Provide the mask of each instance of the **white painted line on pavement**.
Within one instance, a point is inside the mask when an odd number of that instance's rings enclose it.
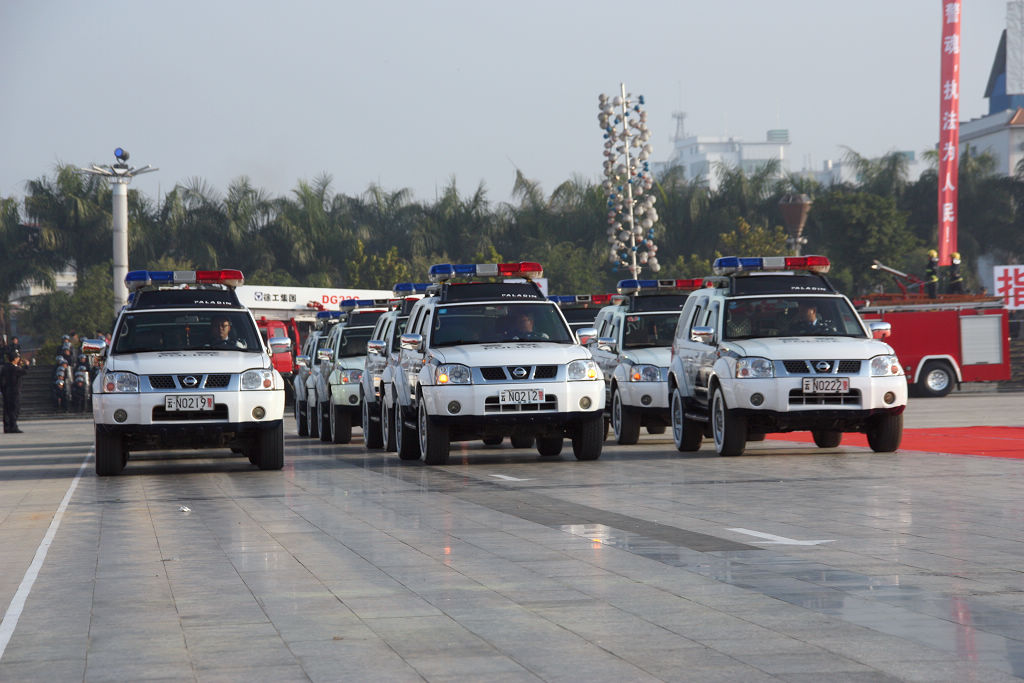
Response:
[[[806,546],[816,545],[831,542],[835,542],[834,539],[828,540],[811,540],[803,541],[752,530],[741,528],[730,528],[727,530],[765,539],[764,543]]]
[[[527,481],[530,479],[523,479],[501,474],[490,474],[489,476],[497,478],[508,481]]]
[[[45,559],[53,539],[61,523],[63,515],[86,466],[93,454],[91,448],[80,468],[76,474],[57,510],[43,539],[38,547],[33,560],[25,574],[0,624],[0,660],[2,658],[19,620],[28,597]]]

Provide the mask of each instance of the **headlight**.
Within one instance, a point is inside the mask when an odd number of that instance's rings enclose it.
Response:
[[[603,379],[601,372],[596,362],[590,359],[576,360],[569,363],[567,367],[567,379],[570,381]]]
[[[437,367],[435,371],[435,384],[439,385],[456,384],[472,384],[470,369],[468,367],[460,364],[442,364]]]
[[[347,369],[339,371],[339,376],[341,384],[360,384],[362,377],[362,370],[358,369]]]
[[[104,393],[114,393],[139,392],[139,379],[136,374],[128,372],[105,372],[102,385]]]
[[[905,374],[896,355],[880,355],[872,358],[870,362],[871,366],[871,376],[897,376]]]
[[[255,390],[272,389],[274,384],[273,375],[273,371],[269,369],[251,369],[242,373],[241,378],[241,390]]]
[[[629,376],[630,381],[637,382],[656,382],[661,381],[661,369],[657,366],[646,364],[638,364],[631,367]]]
[[[752,378],[770,378],[774,376],[773,364],[770,360],[758,357],[746,357],[737,359],[735,374],[737,379]]]

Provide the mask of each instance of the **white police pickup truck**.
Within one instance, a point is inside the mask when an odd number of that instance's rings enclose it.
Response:
[[[594,322],[598,337],[590,342],[590,348],[604,375],[606,386],[606,404],[609,408],[609,419],[617,444],[636,444],[642,425],[650,434],[663,434],[670,422],[667,382],[671,344],[681,310],[690,292],[703,286],[704,279],[677,279],[647,280],[627,279],[619,282],[613,304],[601,309]]]
[[[713,438],[716,451],[723,456],[742,455],[747,441],[761,440],[769,432],[811,431],[816,445],[825,448],[839,446],[844,432],[864,432],[874,452],[893,452],[900,446],[908,386],[893,348],[880,340],[889,334],[889,323],[873,322],[866,327],[847,298],[836,291],[824,276],[831,266],[824,256],[797,257],[721,257],[714,262],[715,277],[707,279],[714,287],[697,290],[688,298],[674,335],[668,381],[673,437],[678,451],[697,451],[705,434]]]
[[[125,280],[131,300],[119,313],[101,371],[97,373],[93,386],[93,413],[95,428],[96,473],[102,477],[121,473],[132,451],[223,447],[246,455],[260,469],[270,470],[283,468],[283,437],[284,381],[273,365],[251,312],[240,303],[233,289],[245,281],[239,270],[208,271],[130,271]]]
[[[432,265],[429,278],[438,285],[413,306],[405,333],[401,335],[398,362],[383,388],[384,430],[393,431],[395,447],[403,460],[421,458],[429,465],[446,464],[451,442],[481,439],[491,441],[512,435],[534,437],[539,454],[551,456],[561,453],[564,438],[570,438],[577,460],[599,459],[603,443],[604,390],[601,372],[588,350],[575,338],[555,303],[548,301],[534,281],[544,273],[539,263]],[[463,278],[494,281],[456,282]],[[525,282],[505,282],[501,279],[525,279]]]

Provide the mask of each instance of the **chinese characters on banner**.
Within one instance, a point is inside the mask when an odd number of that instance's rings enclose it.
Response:
[[[994,276],[995,290],[994,294],[1003,298],[1008,309],[1024,309],[1024,265],[1003,265],[994,267]]]
[[[940,121],[938,179],[938,252],[940,265],[951,265],[951,254],[957,250],[958,198],[959,96],[960,28],[960,0],[942,0],[941,88],[940,99]]]

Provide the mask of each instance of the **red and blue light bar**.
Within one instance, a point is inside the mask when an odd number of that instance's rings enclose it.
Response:
[[[663,294],[675,292],[689,292],[706,286],[703,277],[694,279],[679,279],[647,280],[629,279],[618,281],[617,290],[620,294]]]
[[[154,271],[142,270],[130,271],[125,278],[125,285],[130,289],[135,290],[147,287],[206,284],[217,284],[229,287],[237,287],[244,284],[244,277],[240,270],[230,269],[220,270],[174,271]]]
[[[613,295],[609,294],[595,295],[552,295],[547,298],[560,306],[575,304],[603,306],[611,303]]]
[[[827,257],[818,255],[803,256],[742,257],[731,256],[718,258],[714,261],[712,269],[716,275],[726,275],[743,272],[801,271],[823,274],[828,273],[830,269],[830,262]]]
[[[431,267],[429,272],[430,280],[434,283],[443,282],[454,278],[491,277],[500,277],[521,278],[532,280],[543,276],[543,268],[539,263],[531,262],[520,262],[518,263],[460,264],[436,264]]]

